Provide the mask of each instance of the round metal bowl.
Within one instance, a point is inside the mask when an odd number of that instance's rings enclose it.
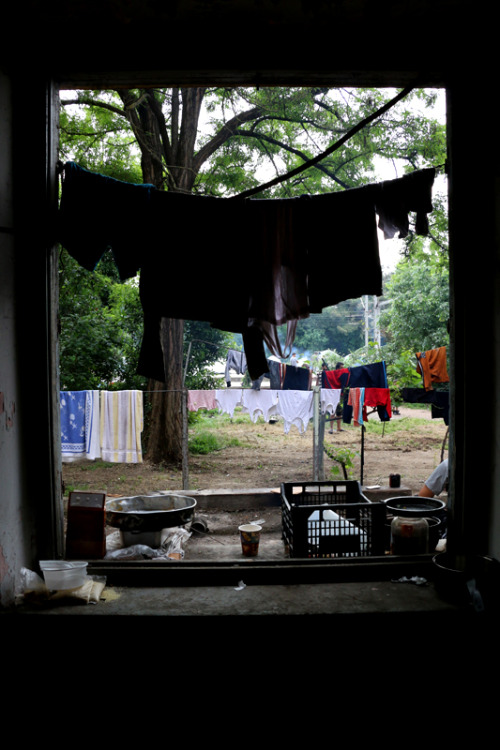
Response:
[[[430,498],[419,496],[400,496],[387,499],[383,501],[386,506],[387,512],[394,516],[413,517],[418,517],[435,516],[445,509],[446,505],[443,501],[435,497]]]
[[[159,531],[163,529],[184,525],[192,520],[197,502],[194,498],[168,493],[153,494],[111,499],[106,502],[106,523],[121,530],[135,533],[142,532]]]

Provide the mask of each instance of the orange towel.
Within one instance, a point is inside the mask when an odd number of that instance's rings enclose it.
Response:
[[[446,355],[446,347],[442,347],[435,349],[416,353],[416,357],[418,362],[417,371],[422,374],[424,390],[433,390],[432,383],[444,383],[449,382],[449,378],[447,370]]]

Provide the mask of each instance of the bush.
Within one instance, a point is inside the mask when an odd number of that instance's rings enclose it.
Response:
[[[224,447],[222,443],[215,434],[208,432],[201,432],[191,438],[188,443],[189,452],[195,455],[203,455],[220,450]]]

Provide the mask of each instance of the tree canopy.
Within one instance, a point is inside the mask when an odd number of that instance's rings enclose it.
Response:
[[[276,87],[262,89],[222,88],[164,89],[63,92],[61,119],[62,151],[64,156],[73,155],[83,166],[90,164],[113,176],[131,181],[148,181],[166,189],[224,196],[233,195],[257,186],[271,175],[283,174],[321,153],[390,100],[394,91],[374,89],[289,88]],[[286,181],[263,193],[262,197],[320,193],[360,186],[376,176],[375,156],[393,162],[397,160],[408,170],[443,163],[445,151],[445,126],[432,114],[437,95],[435,91],[415,90],[405,99],[351,137],[340,151],[327,157],[295,179]]]

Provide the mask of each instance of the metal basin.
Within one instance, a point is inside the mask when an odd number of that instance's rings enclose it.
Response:
[[[167,493],[161,493],[111,499],[106,502],[106,523],[123,531],[131,532],[135,534],[142,532],[160,531],[165,528],[184,525],[192,520],[197,503],[194,498]]]
[[[439,516],[439,513],[445,509],[446,505],[443,501],[436,497],[430,498],[419,496],[401,496],[384,500],[388,513],[395,516],[414,517]]]

